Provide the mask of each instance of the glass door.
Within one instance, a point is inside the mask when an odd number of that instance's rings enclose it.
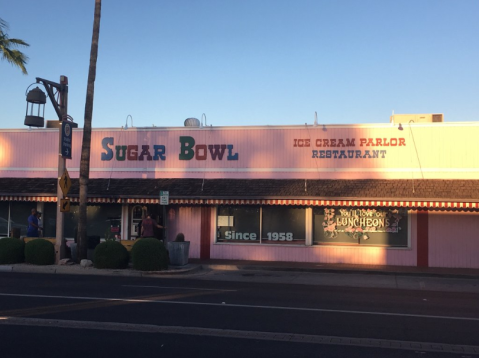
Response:
[[[138,238],[141,234],[139,225],[142,220],[145,216],[146,212],[146,209],[139,205],[137,205],[132,207],[131,211],[131,215],[130,230],[131,238],[134,239]]]

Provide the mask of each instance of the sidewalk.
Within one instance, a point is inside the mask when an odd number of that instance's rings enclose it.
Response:
[[[337,264],[321,263],[287,262],[263,261],[229,260],[211,259],[207,260],[201,259],[189,259],[190,264],[201,265],[204,269],[221,270],[227,271],[234,270],[280,271],[319,273],[364,274],[389,275],[432,277],[464,278],[475,279],[479,279],[479,269],[449,268],[436,268],[416,267],[402,266],[368,265]]]
[[[0,272],[13,272],[59,274],[101,275],[124,276],[137,276],[135,277],[162,275],[185,275],[197,273],[202,270],[223,271],[267,271],[297,273],[317,273],[383,275],[454,278],[479,280],[479,269],[447,268],[431,268],[399,266],[362,265],[292,262],[248,261],[244,260],[190,259],[188,265],[181,267],[170,266],[169,270],[144,272],[131,269],[131,268],[118,270],[106,269],[97,269],[92,267],[84,268],[77,264],[71,265],[55,265],[41,266],[26,264],[0,265]]]

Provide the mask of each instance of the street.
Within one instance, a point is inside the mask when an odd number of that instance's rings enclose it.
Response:
[[[162,277],[129,277],[0,273],[0,334],[2,338],[1,357],[54,357],[58,356],[81,357],[129,356],[156,357],[239,357],[250,356],[301,357],[310,356],[333,357],[465,357],[479,355],[479,294],[473,290],[440,290],[419,290],[376,287],[350,287],[329,285],[284,283],[258,279],[259,274],[235,272],[241,280],[227,280],[228,275],[223,273]],[[450,287],[453,281],[444,281],[445,286]],[[468,280],[474,287],[478,280]]]

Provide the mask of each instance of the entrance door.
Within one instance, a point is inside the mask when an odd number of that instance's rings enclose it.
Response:
[[[164,213],[163,215],[164,207],[157,204],[147,204],[146,206],[136,205],[131,207],[130,216],[130,233],[131,239],[135,239],[140,237],[141,233],[139,230],[139,224],[142,219],[145,218],[147,213],[150,213],[152,219],[154,219],[159,225],[165,226],[164,221]],[[164,230],[155,230],[155,236],[159,239],[165,239],[165,235]]]
[[[141,234],[139,231],[139,224],[146,214],[146,208],[143,207],[139,205],[134,205],[131,210],[131,214],[130,219],[131,217],[130,228],[130,232],[132,239],[138,238]]]

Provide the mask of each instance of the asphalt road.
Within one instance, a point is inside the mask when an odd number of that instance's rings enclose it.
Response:
[[[0,273],[0,317],[1,357],[84,357],[132,357],[242,357],[246,356],[289,357],[467,357],[479,354],[479,294],[475,292],[463,292],[397,289],[378,287],[346,287],[342,286],[262,282],[249,273],[238,273],[244,280],[221,280],[203,275],[195,277],[166,277],[160,278]]]

